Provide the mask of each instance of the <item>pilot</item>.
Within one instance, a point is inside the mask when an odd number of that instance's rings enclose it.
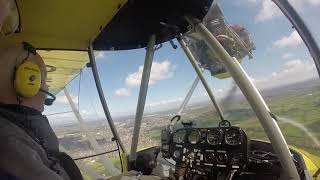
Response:
[[[59,147],[58,140],[47,119],[42,113],[44,109],[44,104],[51,105],[56,97],[48,92],[48,87],[46,83],[46,78],[47,74],[45,65],[43,60],[32,46],[28,43],[8,44],[0,40],[0,138],[0,180],[34,180],[39,179],[44,180],[82,180],[81,174],[78,168],[70,156],[59,151]],[[0,36],[8,36],[18,31],[19,21],[14,0],[0,0]],[[52,99],[47,99],[47,95],[52,96]]]
[[[42,115],[44,108],[44,104],[51,104],[55,97],[48,92],[48,87],[46,83],[46,75],[47,77],[46,67],[43,60],[31,45],[27,43],[20,43],[15,45],[5,45],[1,44],[0,53],[0,143],[0,179],[35,180],[35,179],[56,180],[82,179],[81,173],[72,159],[67,155],[59,151],[59,145],[58,140],[50,125],[46,116]],[[53,99],[47,99],[49,94]]]

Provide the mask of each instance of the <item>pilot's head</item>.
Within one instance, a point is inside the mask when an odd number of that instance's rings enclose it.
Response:
[[[7,104],[18,104],[32,108],[41,112],[43,112],[44,108],[44,103],[47,95],[39,90],[41,89],[47,92],[48,88],[46,81],[47,71],[43,60],[39,54],[31,52],[25,49],[25,45],[21,43],[16,45],[9,45],[5,47],[0,47],[0,84],[1,82],[0,91],[0,103]]]

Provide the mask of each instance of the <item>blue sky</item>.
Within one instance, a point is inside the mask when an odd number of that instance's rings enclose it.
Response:
[[[229,23],[243,25],[250,31],[256,46],[253,60],[245,59],[242,65],[259,89],[270,88],[286,83],[291,83],[317,77],[315,68],[307,49],[288,21],[269,0],[225,0],[219,2]],[[102,84],[112,116],[118,116],[130,114],[134,114],[138,98],[141,69],[144,62],[145,50],[143,49],[114,52],[102,52],[97,57],[97,62]],[[169,43],[165,43],[163,47],[155,53],[152,73],[146,105],[146,111],[153,111],[159,109],[177,107],[186,94],[192,83],[196,75],[185,55],[180,48],[174,50]],[[83,116],[89,118],[104,117],[102,111],[95,87],[90,69],[84,69],[81,78],[81,90],[79,95],[80,105],[80,111]],[[319,43],[320,37],[320,25],[317,18],[320,17],[320,0],[290,0],[301,14]],[[217,96],[222,96],[231,86],[232,81],[231,78],[221,80],[211,77],[207,71],[205,75]],[[70,110],[63,93],[59,93],[57,102],[52,106],[46,108],[45,114]],[[79,77],[68,85],[68,89],[77,103],[78,99],[78,83]],[[193,101],[208,99],[202,85],[199,85],[193,97]],[[69,114],[48,118],[57,121],[57,119],[75,119]],[[299,73],[299,77],[295,76]]]

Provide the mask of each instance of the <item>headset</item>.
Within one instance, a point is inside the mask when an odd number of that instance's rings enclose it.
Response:
[[[33,97],[40,92],[44,93],[52,98],[46,98],[44,104],[48,106],[52,105],[56,98],[53,94],[49,92],[42,89],[41,88],[41,81],[42,83],[41,74],[41,70],[39,66],[34,62],[32,62],[29,58],[30,53],[36,55],[36,49],[30,44],[26,42],[23,42],[23,49],[27,51],[28,53],[27,57],[25,58],[24,59],[22,63],[15,69],[14,84],[15,89],[18,96],[22,97],[29,98]]]

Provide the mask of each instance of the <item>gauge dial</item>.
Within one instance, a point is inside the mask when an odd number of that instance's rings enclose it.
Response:
[[[198,143],[201,137],[201,135],[199,131],[195,129],[191,131],[188,137],[188,141],[192,144],[194,144]]]
[[[173,138],[173,142],[175,143],[179,143],[179,144],[184,142],[184,141],[186,134],[186,130],[178,130],[178,131],[174,133]]]
[[[178,150],[176,150],[175,152],[174,150],[173,157],[176,159],[180,158],[181,154],[182,153]]]
[[[209,152],[205,154],[205,160],[208,162],[213,162],[215,159],[215,154],[213,152]]]
[[[236,146],[234,145],[239,145],[241,142],[242,135],[240,130],[235,128],[231,128],[227,130],[226,129],[225,138],[225,143],[229,145]]]
[[[219,127],[225,127],[223,128],[230,127],[231,127],[231,123],[230,122],[226,120],[223,120],[219,122]]]
[[[210,130],[207,134],[207,140],[208,144],[212,145],[216,145],[221,144],[222,140],[223,140],[223,136],[221,132],[222,131],[216,130],[218,129],[214,129]]]

